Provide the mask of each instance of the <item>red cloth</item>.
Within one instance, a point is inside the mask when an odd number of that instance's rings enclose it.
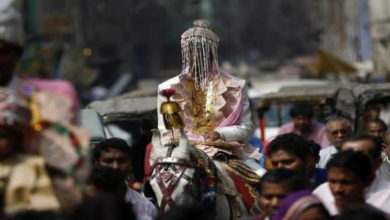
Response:
[[[326,135],[326,128],[324,125],[317,123],[313,123],[311,124],[311,128],[309,132],[305,134],[301,134],[298,130],[295,129],[293,121],[282,126],[279,131],[278,135],[286,134],[289,133],[293,133],[299,135],[301,135],[309,140],[312,140],[318,144],[323,148],[327,147],[331,144],[330,143]]]
[[[232,173],[229,173],[229,175],[232,179],[234,182],[238,192],[241,194],[245,205],[248,211],[251,207],[252,207],[255,201],[255,200],[250,193],[249,189],[242,178]]]
[[[151,167],[149,163],[149,162],[151,151],[153,147],[152,142],[148,143],[150,144],[147,144],[145,151],[144,165],[145,175],[143,181],[144,182],[145,182],[147,178],[151,175]]]

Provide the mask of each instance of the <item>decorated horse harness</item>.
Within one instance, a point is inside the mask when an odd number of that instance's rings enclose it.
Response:
[[[180,158],[172,157],[171,156],[173,149],[177,146],[174,144],[167,144],[168,149],[166,157],[158,158],[152,168],[154,171],[150,178],[151,179],[155,178],[162,195],[162,199],[159,208],[160,212],[164,211],[167,205],[174,204],[172,197],[172,195],[176,187],[182,178],[186,179],[189,183],[190,195],[198,201],[210,200],[215,207],[215,198],[218,181],[217,180],[217,170],[215,166],[209,158],[201,152],[197,150],[194,150],[190,160]],[[185,172],[187,168],[191,168],[195,169],[193,177],[186,175]]]

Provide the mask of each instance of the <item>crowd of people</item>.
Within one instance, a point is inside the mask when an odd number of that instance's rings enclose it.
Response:
[[[213,219],[220,214],[210,210],[215,206],[215,194],[221,189],[228,194],[229,209],[231,213],[242,208],[232,219],[320,220],[337,219],[390,219],[390,133],[385,122],[376,117],[365,117],[361,127],[356,132],[348,120],[339,116],[328,117],[325,124],[313,122],[313,106],[297,102],[290,110],[291,122],[281,127],[280,132],[267,146],[265,155],[261,154],[246,141],[253,133],[254,128],[251,118],[249,101],[246,92],[246,82],[222,71],[218,66],[217,47],[219,40],[204,21],[198,21],[182,35],[183,71],[179,76],[160,84],[158,106],[159,121],[157,126],[161,132],[168,160],[164,161],[160,173],[147,172],[147,177],[160,175],[156,181],[164,191],[157,193],[149,183],[134,184],[130,146],[121,138],[110,138],[94,145],[89,144],[86,132],[75,124],[74,119],[78,107],[76,91],[68,81],[18,78],[14,73],[16,63],[22,52],[22,45],[14,35],[1,34],[13,32],[8,21],[17,21],[18,15],[11,7],[3,10],[9,14],[7,21],[0,20],[6,32],[0,32],[0,218],[13,220],[36,219],[128,219],[146,220],[159,219]],[[180,195],[172,195],[177,183],[183,179],[188,183],[192,177],[181,166],[188,164],[191,158],[184,149],[180,155],[190,159],[175,158],[175,136],[190,140],[184,143],[199,150],[196,166],[203,172],[192,174],[199,177],[198,182],[184,189],[192,190],[201,200],[190,203],[179,201]],[[154,167],[160,143],[154,142],[147,154],[150,167]],[[258,161],[265,156],[271,167],[262,167]],[[169,206],[169,210],[161,209],[163,203]],[[232,181],[237,189],[228,188]],[[204,158],[214,159],[215,166],[209,160]],[[174,87],[175,91],[165,91]],[[175,166],[169,166],[173,161]]]
[[[296,129],[287,134],[282,128],[281,134],[271,141],[267,148],[269,159],[274,169],[267,172],[261,179],[258,204],[262,213],[252,219],[330,219],[334,218],[339,219],[387,219],[390,212],[390,195],[389,184],[388,161],[389,155],[387,138],[390,133],[386,132],[386,124],[380,118],[368,119],[358,133],[354,132],[350,122],[344,118],[336,116],[330,116],[324,126],[312,122],[312,112],[309,107],[298,103],[293,106],[291,110],[292,123],[285,126],[291,126]],[[286,182],[290,181],[291,177],[278,178],[278,181],[274,180],[264,183],[272,173],[276,173],[286,169],[296,171],[301,174],[308,183],[300,184],[300,188],[291,192],[289,189],[296,184],[286,188]],[[322,139],[309,139],[308,134],[315,138],[323,134],[329,141],[329,145],[322,148],[318,147]],[[274,184],[274,188],[270,187],[271,183]],[[314,137],[313,132],[318,132]],[[297,109],[301,110],[297,115]],[[305,218],[307,214],[311,218]]]

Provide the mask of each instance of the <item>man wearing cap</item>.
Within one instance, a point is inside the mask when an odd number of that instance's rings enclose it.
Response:
[[[19,11],[14,5],[14,0],[0,1],[0,87],[6,87],[11,89],[14,91],[26,85],[28,85],[36,90],[45,91],[56,94],[68,96],[70,98],[72,106],[71,105],[72,114],[74,114],[78,107],[78,101],[76,92],[72,84],[64,80],[45,80],[33,78],[21,79],[14,73],[17,62],[22,54],[23,50],[24,38],[22,16]]]
[[[22,52],[23,38],[22,19],[21,15],[18,11],[17,8],[13,7],[13,1],[3,1],[0,5],[0,86],[5,86],[9,85],[13,78],[13,75],[17,60],[18,60]]]
[[[5,210],[6,214],[13,214],[27,210],[34,211],[51,211],[68,210],[75,207],[81,200],[81,192],[76,188],[75,181],[79,182],[86,173],[86,148],[88,144],[88,137],[83,130],[72,125],[74,114],[77,108],[76,94],[72,85],[65,81],[51,81],[35,79],[20,79],[14,72],[18,59],[22,53],[23,39],[22,17],[15,5],[15,0],[0,1],[0,191],[4,192]]]

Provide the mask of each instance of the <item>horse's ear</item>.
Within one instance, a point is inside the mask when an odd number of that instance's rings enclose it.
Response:
[[[183,129],[180,129],[180,139],[179,146],[183,147],[187,147],[189,146],[189,142],[188,138]]]
[[[161,147],[162,145],[160,131],[157,129],[153,129],[151,130],[153,134],[152,139],[152,141],[153,147]]]

